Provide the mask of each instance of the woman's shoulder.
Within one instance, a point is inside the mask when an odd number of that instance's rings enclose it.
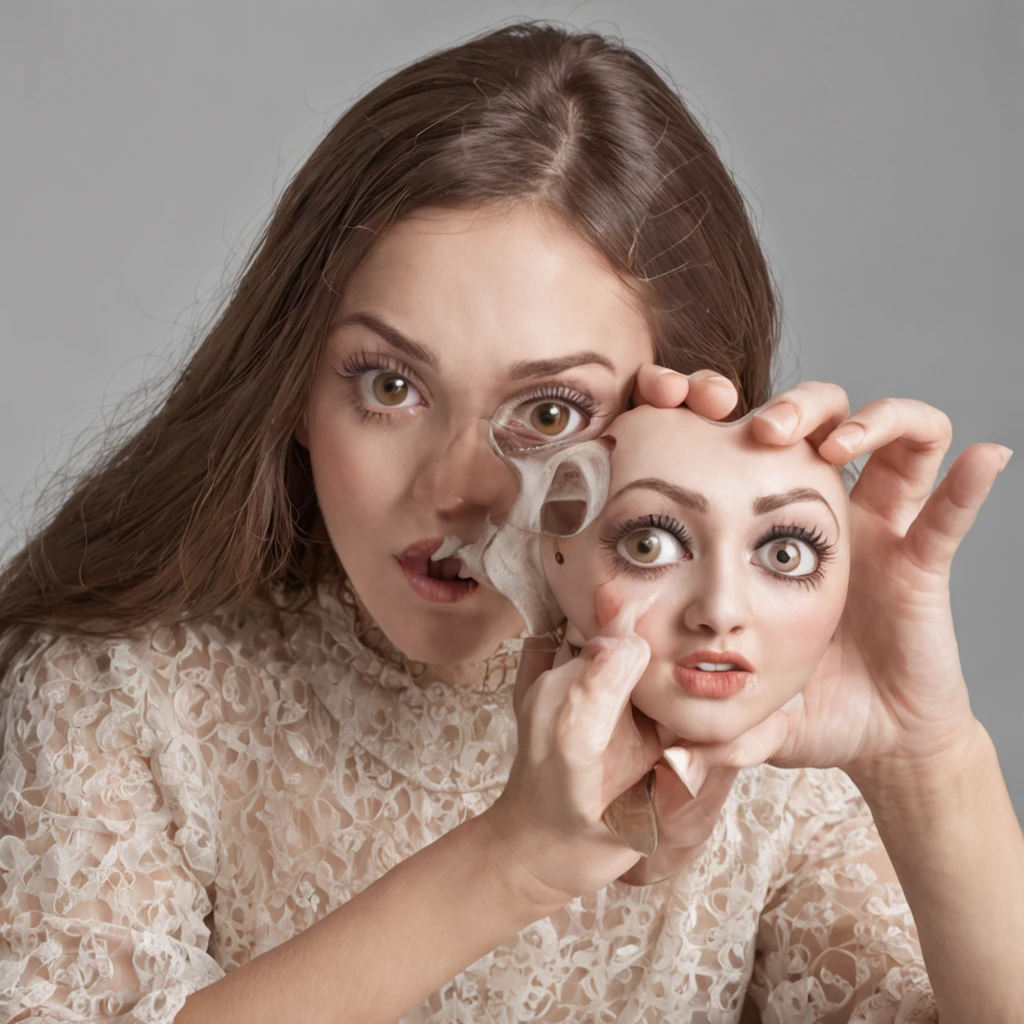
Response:
[[[280,612],[271,601],[258,600],[220,608],[200,619],[168,622],[155,620],[129,633],[84,634],[38,629],[20,643],[8,662],[0,688],[0,699],[13,700],[18,694],[50,704],[113,702],[124,708],[144,702],[157,703],[167,700],[183,705],[207,697],[212,705],[220,702],[225,686],[229,692],[242,675],[252,677],[264,674],[264,668],[288,659],[288,644],[282,629]]]

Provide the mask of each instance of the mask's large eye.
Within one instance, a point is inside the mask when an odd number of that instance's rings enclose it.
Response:
[[[817,568],[819,560],[818,554],[811,545],[804,541],[790,537],[774,539],[757,549],[755,556],[761,565],[778,574],[794,577],[809,575]]]
[[[576,407],[567,402],[550,398],[543,398],[526,402],[516,408],[514,416],[545,442],[562,439],[576,433],[589,422],[589,418]]]
[[[422,399],[418,391],[403,374],[388,370],[377,369],[360,374],[357,384],[358,396],[368,407],[383,409],[407,408],[422,404]]]
[[[668,531],[654,528],[645,528],[631,533],[619,540],[616,546],[617,553],[629,563],[646,568],[671,564],[680,561],[685,557],[686,551],[678,538]]]

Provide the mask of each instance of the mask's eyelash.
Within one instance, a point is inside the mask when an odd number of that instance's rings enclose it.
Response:
[[[773,573],[777,578],[808,587],[818,587],[824,578],[826,564],[835,558],[838,550],[838,544],[828,544],[819,527],[812,530],[797,524],[776,524],[755,544],[755,550],[774,540],[783,539],[798,539],[808,544],[817,554],[817,565],[813,571],[800,576],[787,576],[781,573]]]
[[[660,529],[674,536],[685,550],[690,551],[690,536],[685,527],[673,517],[663,514],[649,514],[626,520],[614,526],[609,533],[600,536],[599,539],[614,568],[647,579],[656,577],[668,570],[674,568],[674,564],[643,568],[625,559],[617,550],[618,543],[625,537],[641,529]]]
[[[520,404],[544,398],[558,399],[573,404],[581,411],[592,418],[600,414],[600,409],[592,397],[581,392],[563,385],[542,385],[517,396],[516,401]]]

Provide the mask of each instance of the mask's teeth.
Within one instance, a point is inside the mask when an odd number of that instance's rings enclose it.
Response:
[[[445,537],[443,543],[431,557],[430,561],[438,561],[442,559],[450,557],[456,551],[463,546],[462,539],[456,536],[450,535]]]

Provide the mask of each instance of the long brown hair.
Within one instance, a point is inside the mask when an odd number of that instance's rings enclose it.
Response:
[[[639,291],[661,364],[686,372],[705,367],[723,372],[739,386],[743,410],[765,401],[770,392],[770,368],[778,336],[778,310],[770,274],[740,193],[702,129],[670,86],[642,56],[600,35],[527,21],[500,28],[427,56],[391,76],[358,101],[337,121],[283,193],[223,310],[151,418],[97,461],[0,574],[0,637],[7,637],[8,656],[37,627],[80,634],[125,635],[149,622],[196,619],[224,604],[252,597],[276,582],[300,588],[314,579],[325,551],[306,452],[292,437],[310,390],[331,309],[371,244],[397,219],[421,206],[531,202],[543,203],[588,242]]]

